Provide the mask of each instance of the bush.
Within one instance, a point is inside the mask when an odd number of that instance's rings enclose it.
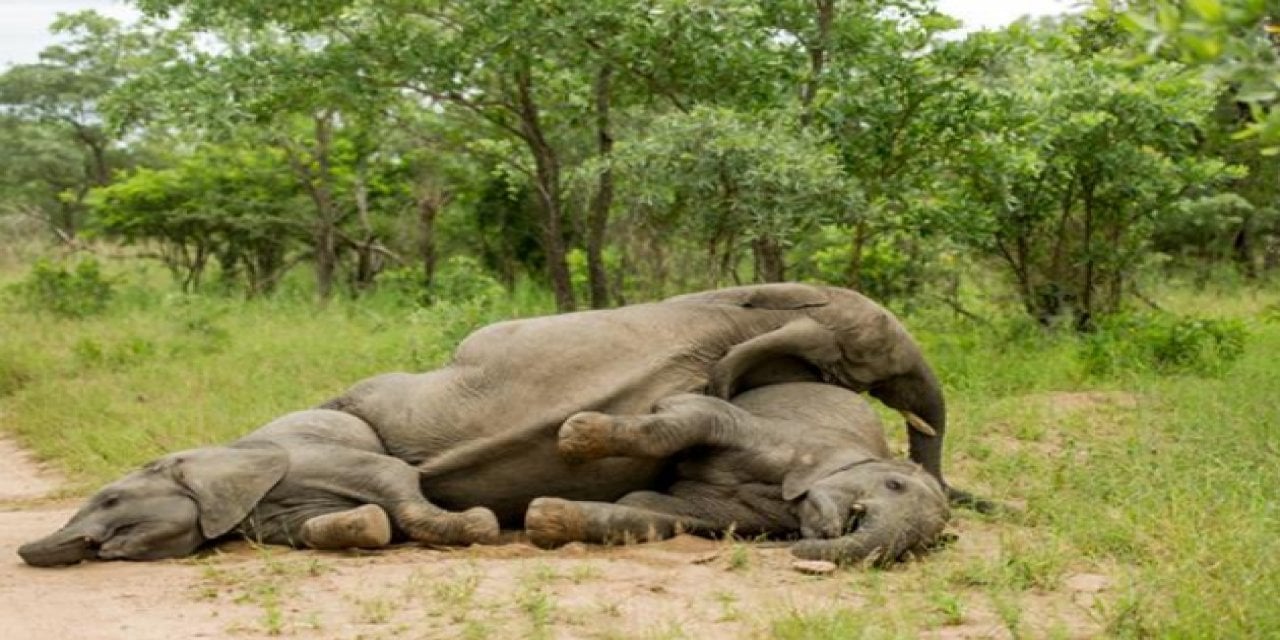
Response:
[[[499,299],[505,296],[506,290],[496,279],[489,274],[476,259],[465,256],[455,256],[448,259],[436,275],[433,285],[433,297],[438,301],[470,301]]]
[[[48,312],[62,317],[82,318],[104,312],[113,296],[113,285],[101,272],[99,263],[91,257],[80,261],[71,269],[44,259],[38,260],[25,280],[15,285],[18,297],[30,310]]]
[[[401,268],[388,270],[379,275],[377,282],[378,291],[405,306],[423,306],[443,302],[447,303],[480,301],[487,302],[505,297],[508,292],[476,259],[466,256],[452,256],[437,269],[431,288],[427,290],[423,285],[421,271],[415,268]]]
[[[1090,375],[1112,375],[1125,371],[1153,371],[1161,373],[1187,373],[1210,376],[1223,374],[1243,353],[1248,332],[1242,321],[1175,316],[1170,314],[1142,314],[1110,317],[1101,323],[1098,330],[1083,340],[1078,356]]]

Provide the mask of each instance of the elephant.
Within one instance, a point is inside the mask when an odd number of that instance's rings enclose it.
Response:
[[[839,387],[815,383],[785,383],[757,388],[728,401],[701,395],[676,395],[658,402],[653,413],[628,416],[585,411],[569,418],[559,429],[559,453],[574,460],[592,460],[615,456],[671,460],[674,466],[671,482],[662,492],[649,489],[631,492],[614,503],[543,497],[531,502],[524,521],[530,540],[542,548],[576,541],[600,543],[665,539],[681,531],[714,535],[729,531],[748,536],[802,536],[791,548],[798,558],[886,564],[929,548],[942,532],[951,512],[940,483],[917,464],[892,458],[879,417],[860,395]]]
[[[741,287],[684,295],[655,303],[502,322],[475,331],[459,345],[450,364],[426,373],[389,373],[363,380],[313,410],[282,419],[297,431],[273,423],[231,445],[166,457],[102,490],[60,531],[19,551],[32,564],[58,564],[86,557],[148,559],[180,555],[237,527],[260,539],[310,546],[339,544],[307,534],[309,519],[325,516],[345,527],[360,529],[382,508],[398,532],[414,540],[469,544],[493,540],[498,525],[520,529],[529,503],[540,497],[612,502],[632,492],[658,486],[668,466],[662,459],[617,457],[573,462],[559,454],[558,431],[567,418],[584,410],[623,415],[646,412],[660,399],[693,392],[725,399],[752,388],[786,382],[824,382],[871,395],[905,414],[912,458],[943,485],[940,454],[947,419],[941,386],[912,338],[892,314],[856,292],[840,288],[786,283]],[[278,474],[227,475],[214,491],[201,492],[202,468],[246,467],[236,457],[272,458]],[[138,512],[138,523],[113,528],[105,510]],[[326,463],[309,445],[333,444],[332,460],[360,459],[352,465]],[[397,477],[372,491],[360,478],[383,473]],[[418,494],[410,497],[407,469],[416,471]],[[211,525],[203,512],[231,511]],[[305,425],[318,424],[323,436],[309,434]],[[233,498],[234,510],[214,503]],[[299,501],[292,490],[310,496]]]
[[[225,446],[204,447],[166,455],[100,490],[59,531],[19,547],[18,554],[33,566],[67,565],[90,559],[154,560],[188,555],[207,542],[235,532],[262,542],[323,549],[383,546],[400,537],[437,545],[496,540],[500,529],[491,511],[479,507],[462,513],[445,513],[422,498],[417,470],[403,461],[387,455],[377,435],[363,421],[343,412],[315,409],[288,414]]]
[[[907,416],[910,456],[943,485],[940,451],[947,423],[942,387],[912,337],[892,314],[859,293],[844,288],[790,283],[738,287],[685,295],[654,303],[501,322],[479,329],[462,341],[448,365],[427,373],[390,373],[366,379],[321,406],[355,415],[373,426],[392,455],[417,466],[422,475],[424,496],[450,511],[479,506],[491,508],[505,527],[520,528],[529,502],[539,497],[612,502],[631,492],[655,486],[665,466],[661,460],[620,457],[574,462],[559,457],[557,431],[568,417],[583,410],[625,415],[648,412],[659,399],[692,392],[725,399],[752,388],[785,382],[823,382],[872,395]],[[968,495],[951,489],[953,498]]]

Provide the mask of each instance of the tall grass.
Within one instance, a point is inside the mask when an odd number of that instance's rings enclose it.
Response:
[[[393,297],[375,295],[359,300],[336,299],[322,309],[304,295],[255,300],[162,293],[123,278],[120,293],[106,313],[79,320],[31,312],[13,304],[0,304],[0,410],[4,429],[14,433],[41,458],[57,463],[80,488],[103,483],[152,458],[177,449],[228,441],[283,413],[319,404],[361,378],[388,371],[419,371],[442,365],[456,342],[477,327],[505,318],[548,312],[545,295],[524,284],[511,297],[490,297],[418,307]]]
[[[1048,334],[1018,319],[976,326],[928,309],[906,318],[947,386],[951,418],[947,467],[954,483],[997,499],[1025,505],[1025,515],[984,524],[998,529],[1000,541],[989,557],[960,561],[941,553],[913,570],[919,598],[888,597],[880,607],[898,607],[881,635],[911,635],[915,628],[955,623],[973,601],[993,602],[997,616],[1016,633],[1037,627],[1019,607],[1023,594],[1058,588],[1070,571],[1111,571],[1117,582],[1094,614],[1114,637],[1280,637],[1280,435],[1280,364],[1280,317],[1274,293],[1236,292],[1228,296],[1178,290],[1164,293],[1167,305],[1210,310],[1245,323],[1250,333],[1238,362],[1203,372],[1168,373],[1157,368],[1114,370],[1103,375],[1089,365],[1085,344],[1070,335]],[[157,286],[154,272],[122,273],[110,307],[103,315],[71,320],[0,303],[0,427],[67,472],[77,492],[87,490],[163,453],[232,439],[283,413],[320,403],[365,376],[393,370],[423,370],[443,364],[456,342],[474,328],[496,320],[551,311],[548,297],[526,285],[516,295],[444,302],[423,309],[386,293],[317,307],[301,287],[264,300],[180,295]],[[766,624],[767,634],[782,637],[842,637],[876,612],[845,610],[810,615],[797,610]],[[982,523],[987,519],[962,511],[961,520]],[[874,573],[863,586],[874,590]]]

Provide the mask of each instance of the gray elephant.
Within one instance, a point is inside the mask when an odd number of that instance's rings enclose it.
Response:
[[[235,532],[263,542],[324,549],[383,546],[398,538],[443,545],[496,540],[499,530],[492,512],[479,508],[456,514],[445,513],[422,498],[417,470],[401,460],[387,456],[376,434],[362,420],[338,411],[310,410],[287,414],[229,445],[194,449],[165,456],[103,488],[84,505],[64,527],[49,536],[22,546],[18,553],[31,566],[70,565],[88,559],[151,560],[189,555],[207,541]]]
[[[586,412],[573,416],[559,429],[559,451],[570,459],[589,460],[618,456],[673,461],[673,482],[663,492],[644,490],[631,493],[614,503],[542,498],[532,501],[524,522],[533,543],[549,548],[573,541],[604,542],[665,539],[681,531],[717,535],[731,529],[741,535],[802,536],[791,550],[800,558],[885,564],[933,545],[949,518],[948,502],[938,482],[917,464],[892,458],[879,418],[860,395],[828,384],[788,383],[758,388],[735,397],[732,403],[702,395],[680,395],[659,402],[653,413],[628,416]]]
[[[449,531],[443,539],[460,544],[488,541],[496,534],[488,508],[507,527],[522,527],[529,502],[540,497],[612,502],[631,492],[657,486],[665,470],[663,460],[613,457],[579,462],[563,459],[558,450],[558,430],[569,416],[586,410],[626,415],[647,412],[658,400],[683,393],[708,393],[723,398],[754,387],[790,381],[822,381],[871,394],[907,416],[912,457],[938,480],[946,411],[940,386],[911,337],[891,314],[859,294],[844,289],[794,284],[778,284],[728,289],[677,297],[664,302],[499,323],[479,330],[462,342],[449,365],[433,372],[385,374],[364,381],[320,407],[355,419],[342,419],[360,445],[338,446],[331,456],[367,454],[370,468],[403,467],[386,455],[417,467],[420,495],[401,500],[417,505],[408,521],[377,495],[359,495],[345,485],[371,471],[316,461],[317,482],[328,472],[336,475],[304,501],[285,496],[295,483],[282,483],[278,510],[258,509],[263,518],[278,511],[281,527],[250,527],[249,532],[265,540],[316,545],[300,528],[307,519],[350,510],[362,502],[382,508],[410,539],[442,540],[427,531]],[[207,472],[225,467],[178,455],[163,459],[99,492],[63,530],[25,547],[24,558],[48,564],[84,557],[147,559],[187,554],[197,541],[216,537],[241,524],[233,516],[217,519],[222,526],[210,526],[198,512],[221,508],[189,487]],[[272,506],[273,479],[250,475],[228,482],[209,498],[237,497],[247,519],[255,500]],[[239,456],[270,457],[252,440],[276,429],[270,425],[242,441],[215,450],[231,467]],[[308,462],[312,435],[291,434],[300,462]],[[144,527],[103,513],[155,513]],[[167,503],[152,502],[147,486],[165,486]],[[353,515],[332,517],[344,521],[370,517],[370,508]],[[295,447],[286,445],[278,456],[294,456]],[[69,541],[88,529],[79,547]],[[142,488],[137,492],[115,492],[120,486]]]
[[[493,509],[505,527],[520,527],[529,501],[544,496],[612,502],[629,492],[654,486],[664,467],[660,460],[615,457],[572,464],[558,456],[557,431],[566,418],[583,410],[625,415],[648,412],[660,399],[685,393],[704,393],[725,399],[750,388],[789,381],[819,381],[869,393],[907,416],[911,457],[941,482],[941,446],[947,420],[942,388],[912,338],[892,314],[856,292],[840,288],[794,284],[774,284],[733,288],[682,296],[656,303],[504,322],[482,328],[462,342],[449,366],[424,374],[387,374],[366,380],[323,406],[357,415],[375,428],[391,455],[418,466],[423,475],[423,494],[447,510],[483,506]]]

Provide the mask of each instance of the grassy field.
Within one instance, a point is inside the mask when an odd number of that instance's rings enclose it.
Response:
[[[762,638],[910,637],[945,627],[977,607],[989,608],[1013,637],[1072,636],[1069,629],[1035,623],[1037,594],[1056,592],[1071,576],[1105,574],[1111,586],[1087,608],[1097,629],[1112,637],[1279,637],[1280,629],[1280,412],[1280,315],[1275,292],[1238,289],[1219,293],[1171,288],[1157,297],[1165,307],[1240,321],[1249,331],[1242,355],[1232,366],[1203,371],[1132,367],[1100,374],[1088,367],[1100,357],[1077,338],[1049,335],[1012,321],[980,326],[928,309],[906,317],[947,385],[952,419],[946,460],[953,483],[1024,508],[1020,515],[989,519],[966,511],[956,514],[959,531],[982,531],[991,544],[981,554],[942,554],[891,573],[896,597],[872,599],[866,605],[793,612],[758,622],[755,629]],[[512,300],[496,298],[415,308],[390,298],[334,302],[321,311],[300,295],[253,301],[162,292],[148,273],[130,272],[106,312],[84,319],[65,319],[23,308],[11,298],[0,306],[0,428],[66,473],[72,494],[83,493],[154,457],[181,448],[226,441],[284,412],[317,404],[364,376],[392,370],[420,370],[441,364],[459,339],[472,329],[493,320],[548,311],[546,299],[527,291]],[[876,593],[882,572],[854,572],[832,587]],[[1123,335],[1106,348],[1124,348]]]

